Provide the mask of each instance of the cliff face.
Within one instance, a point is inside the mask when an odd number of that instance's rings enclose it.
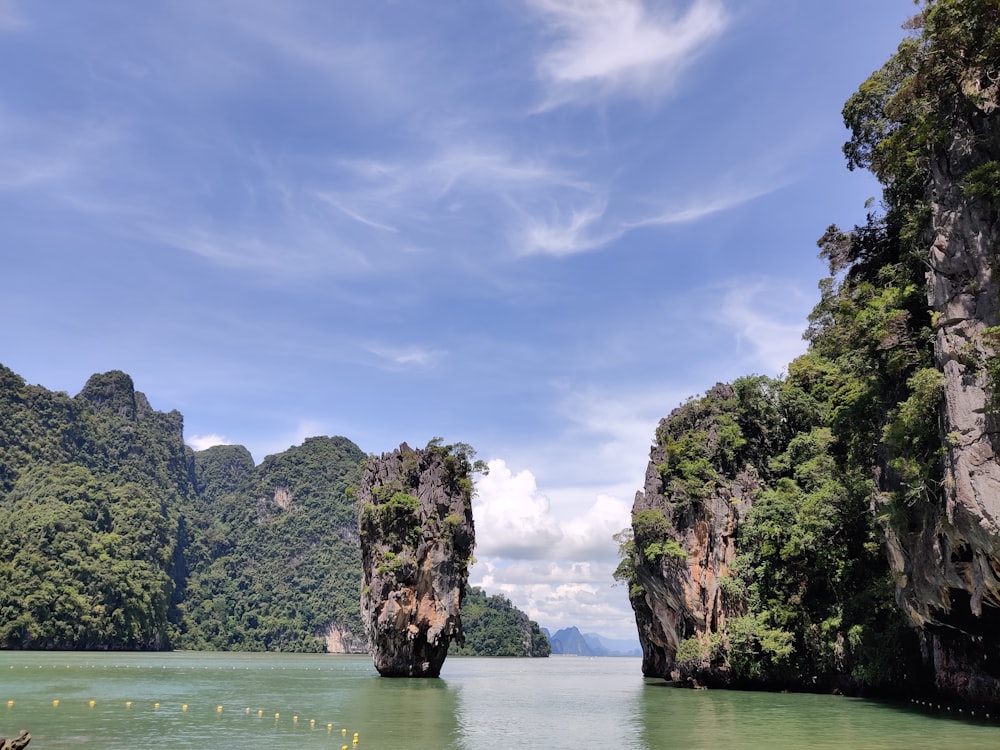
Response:
[[[931,222],[926,298],[937,316],[933,360],[945,378],[940,424],[944,456],[943,493],[932,503],[915,506],[906,514],[906,524],[886,527],[899,603],[922,635],[926,655],[933,664],[938,689],[969,701],[1000,702],[1000,648],[994,639],[1000,622],[1000,467],[998,460],[997,385],[990,373],[997,354],[995,326],[1000,322],[1000,299],[995,271],[1000,232],[995,205],[969,189],[977,169],[1000,158],[1000,124],[997,120],[998,85],[979,86],[980,75],[967,75],[965,86],[975,88],[970,107],[953,120],[952,136],[931,161]]]
[[[375,666],[382,676],[438,677],[452,640],[463,642],[461,607],[466,588],[468,568],[474,545],[474,528],[471,508],[472,486],[468,447],[431,444],[427,448],[415,450],[404,444],[397,450],[369,460],[357,493],[362,560],[361,612]]]
[[[1000,705],[1000,425],[1000,291],[996,271],[1000,249],[1000,5],[986,0],[925,0],[898,51],[847,101],[843,116],[853,136],[844,148],[850,168],[869,169],[884,186],[882,210],[848,233],[831,226],[818,244],[831,267],[806,333],[810,352],[789,364],[789,375],[769,395],[779,419],[761,429],[760,411],[718,389],[676,411],[659,426],[643,491],[635,499],[629,565],[623,564],[644,647],[644,671],[686,681],[804,689],[915,691],[972,704]],[[730,415],[730,426],[707,408],[713,399]]]
[[[735,533],[750,504],[752,492],[759,483],[753,471],[745,467],[734,477],[709,487],[694,488],[696,497],[671,481],[669,448],[684,432],[703,435],[705,454],[715,453],[719,439],[716,404],[733,400],[733,386],[721,384],[712,389],[701,403],[690,403],[675,410],[659,424],[657,441],[651,451],[643,490],[637,493],[633,507],[636,579],[639,585],[632,597],[643,649],[643,674],[679,680],[692,678],[677,665],[677,653],[683,639],[708,635],[724,629],[727,617],[735,613],[725,605],[720,582],[728,575],[736,560]],[[666,552],[660,551],[667,536],[679,546]]]
[[[201,512],[191,533],[205,540],[195,548],[204,553],[190,561],[188,580],[180,607],[180,646],[191,649],[341,652],[364,653],[363,629],[357,605],[357,593],[360,587],[360,555],[353,499],[348,489],[358,483],[365,454],[346,437],[313,437],[281,453],[269,456],[256,468],[248,451],[240,446],[215,446],[193,455]]]

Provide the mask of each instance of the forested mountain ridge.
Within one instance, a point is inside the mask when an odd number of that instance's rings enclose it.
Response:
[[[897,53],[865,82],[843,108],[851,138],[844,148],[849,167],[869,169],[883,185],[882,208],[849,232],[830,226],[818,244],[831,269],[807,332],[809,352],[790,364],[783,380],[749,377],[716,388],[675,410],[659,424],[643,490],[638,492],[617,578],[627,581],[643,644],[645,673],[696,683],[811,689],[932,693],[969,703],[1000,704],[1000,653],[995,635],[1000,618],[1000,466],[997,459],[1000,305],[995,271],[1000,229],[1000,8],[994,0],[924,1]]]
[[[178,646],[188,648],[254,650],[363,652],[365,648],[359,612],[360,558],[353,500],[347,492],[357,481],[366,456],[355,444],[343,437],[314,437],[280,454],[269,456],[257,468],[243,446],[217,446],[195,454],[195,479],[204,515],[202,545],[189,554],[191,568],[180,607]]]
[[[0,367],[0,540],[0,646],[27,648],[164,648],[171,642],[175,570],[182,565],[178,536],[183,508],[194,502],[194,489],[182,433],[182,417],[176,412],[156,413],[123,372],[94,375],[76,398],[27,384],[9,369]]]
[[[155,411],[127,374],[117,371],[92,376],[76,398],[27,383],[0,364],[0,604],[0,648],[63,649],[188,649],[365,652],[366,646],[359,605],[361,566],[356,508],[351,492],[368,457],[346,437],[316,437],[256,464],[243,446],[223,445],[196,452],[184,445],[182,415]],[[500,642],[523,639],[523,622],[505,616]],[[493,638],[470,641],[471,653],[492,653]]]

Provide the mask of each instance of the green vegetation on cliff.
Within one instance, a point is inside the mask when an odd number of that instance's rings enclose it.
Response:
[[[790,364],[783,380],[745,377],[676,409],[656,433],[658,484],[647,486],[645,504],[634,512],[632,534],[620,538],[624,559],[616,575],[627,582],[641,632],[659,628],[646,597],[668,594],[681,613],[676,653],[657,654],[651,640],[646,643],[647,664],[697,682],[798,687],[870,689],[898,686],[921,671],[916,635],[896,605],[896,584],[886,554],[886,536],[914,534],[945,497],[944,457],[948,439],[939,428],[945,378],[935,361],[936,327],[945,321],[928,306],[928,278],[932,243],[932,172],[957,151],[964,158],[948,162],[948,177],[970,199],[984,203],[994,223],[1000,218],[1000,129],[995,126],[1000,75],[1000,6],[993,0],[924,1],[897,53],[850,97],[842,113],[852,136],[844,148],[849,168],[869,169],[883,185],[883,202],[862,224],[846,232],[832,225],[819,241],[820,255],[828,261],[830,276],[820,283],[821,299],[809,318],[809,352]],[[710,501],[732,497],[736,555],[719,580],[721,603],[708,623],[680,606],[686,568],[675,548],[703,519]],[[993,269],[964,268],[949,280],[957,295],[971,295]],[[995,356],[983,358],[972,340],[963,367],[1000,372]]]
[[[0,551],[0,648],[73,649],[186,649],[314,651],[366,649],[359,608],[361,558],[353,488],[368,457],[346,437],[316,437],[256,465],[244,447],[223,445],[195,453],[184,447],[182,415],[154,411],[126,374],[117,371],[93,376],[76,398],[26,384],[19,376],[0,365]],[[444,481],[471,495],[468,473],[478,468],[466,446],[431,446],[445,457]],[[482,650],[521,638],[526,616],[512,609],[503,619],[504,633],[488,622]],[[404,534],[412,525],[414,499],[400,492],[388,505]],[[456,537],[464,560],[471,556],[471,545],[447,516],[441,530]],[[467,652],[483,654],[474,638]]]
[[[248,453],[240,446],[218,446],[196,454],[196,480],[203,502],[203,544],[193,557],[184,597],[179,606],[181,631],[177,642],[180,647],[242,650],[325,651],[325,633],[332,624],[354,635],[360,644],[362,632],[358,606],[360,562],[353,501],[348,491],[357,481],[366,454],[344,437],[316,437],[266,460],[255,469]]]
[[[470,586],[462,603],[462,619],[465,642],[462,646],[453,645],[449,652],[460,655],[519,657],[548,657],[551,653],[551,646],[538,624],[517,608],[503,595],[488,595],[480,588]]]
[[[161,648],[170,643],[171,605],[175,594],[174,571],[178,558],[177,532],[183,507],[194,497],[182,438],[180,414],[154,412],[123,372],[93,376],[76,399],[29,385],[5,367],[0,369],[0,540],[0,646],[10,648]]]

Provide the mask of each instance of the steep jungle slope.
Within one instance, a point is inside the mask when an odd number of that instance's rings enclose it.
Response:
[[[923,3],[897,53],[862,85],[843,110],[852,137],[844,148],[849,167],[870,169],[883,185],[882,207],[849,232],[832,225],[818,243],[831,268],[808,329],[809,353],[792,363],[784,382],[742,378],[676,410],[658,428],[644,489],[636,496],[631,537],[622,539],[624,557],[617,576],[628,583],[644,649],[644,672],[695,682],[823,689],[936,691],[955,700],[1000,704],[1000,648],[994,634],[1000,621],[1000,468],[996,455],[1000,370],[996,349],[1000,307],[995,272],[1000,206],[1000,6],[993,0],[938,0]]]
[[[448,653],[463,655],[519,657],[548,657],[552,650],[548,640],[537,623],[516,607],[504,595],[489,595],[479,587],[469,587],[462,602],[462,623],[465,641],[462,645],[452,644]]]
[[[155,412],[127,375],[116,371],[93,376],[76,398],[30,385],[10,370],[0,366],[0,544],[0,648],[89,648],[148,649],[169,647],[171,639],[171,607],[175,592],[175,574],[183,554],[176,540],[183,515],[195,496],[178,412]]]
[[[353,443],[344,437],[314,437],[280,454],[269,456],[256,468],[249,453],[240,446],[217,446],[195,454],[196,480],[204,508],[201,556],[193,563],[181,608],[179,645],[188,648],[259,650],[364,652],[365,646],[358,605],[360,586],[360,551],[353,499],[347,491],[357,483],[366,455]]]

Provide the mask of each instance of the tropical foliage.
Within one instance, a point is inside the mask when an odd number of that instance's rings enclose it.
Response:
[[[531,620],[503,595],[488,595],[480,588],[470,586],[462,603],[462,619],[465,641],[462,647],[452,644],[449,652],[461,655],[522,657],[545,657],[550,655],[551,649],[548,640],[535,621]]]
[[[820,255],[828,261],[830,275],[820,283],[821,299],[809,318],[809,352],[790,364],[784,379],[744,378],[686,404],[661,425],[657,435],[665,507],[656,519],[648,509],[633,516],[633,535],[618,537],[624,558],[615,576],[629,583],[633,598],[644,595],[635,570],[641,565],[660,564],[685,510],[711,496],[723,496],[739,472],[755,479],[753,504],[737,530],[739,557],[722,586],[731,617],[719,631],[697,633],[680,645],[675,660],[688,670],[722,670],[739,683],[802,684],[847,681],[864,688],[890,684],[913,666],[897,655],[918,651],[901,643],[912,636],[902,625],[883,547],[883,528],[898,527],[923,504],[941,499],[943,439],[937,423],[945,378],[933,363],[936,318],[928,307],[926,285],[931,214],[928,189],[934,159],[952,149],[968,156],[950,167],[965,196],[991,204],[994,218],[1000,217],[1000,134],[984,118],[997,109],[1000,74],[1000,6],[993,0],[935,0],[921,3],[920,11],[907,25],[911,32],[888,62],[861,85],[842,110],[852,137],[844,147],[849,168],[869,169],[883,185],[883,201],[862,224],[846,232],[832,225],[819,241]],[[988,373],[1000,372],[995,359],[980,363]]]
[[[341,647],[364,649],[359,603],[361,568],[356,505],[352,494],[367,456],[346,437],[314,437],[257,465],[243,446],[218,446],[194,453],[183,446],[181,414],[155,412],[127,375],[118,371],[93,376],[76,398],[27,384],[8,368],[0,368],[0,648],[97,649],[187,649],[324,651],[332,628]],[[494,601],[488,609],[503,612],[501,629],[486,615],[483,644],[474,635],[468,652],[492,651],[522,638],[527,617]],[[484,469],[467,445],[447,446],[431,445],[446,459],[446,480],[471,497],[470,471]],[[414,499],[399,491],[384,509],[404,537],[412,531]],[[462,537],[458,524],[444,518],[443,532]],[[479,623],[474,596],[469,622]],[[472,554],[468,541],[461,538],[463,555]]]

